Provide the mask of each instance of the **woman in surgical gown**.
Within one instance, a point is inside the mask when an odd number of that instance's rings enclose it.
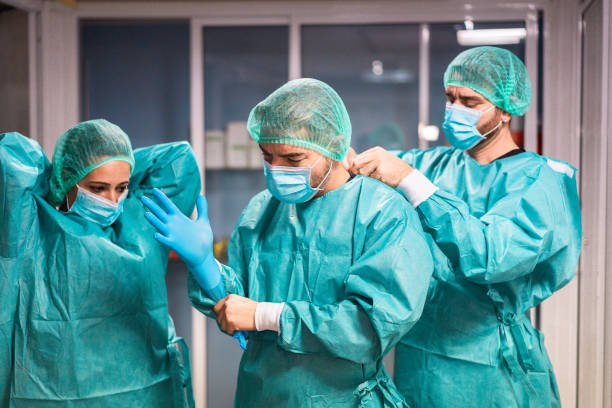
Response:
[[[162,408],[192,406],[188,350],[183,340],[176,335],[168,312],[165,281],[168,251],[153,239],[153,228],[141,220],[144,212],[139,200],[156,186],[164,191],[184,213],[191,214],[200,185],[198,167],[188,143],[173,143],[132,150],[128,137],[120,128],[104,120],[82,122],[67,131],[57,142],[52,167],[37,143],[17,133],[0,133],[0,407],[158,407]],[[124,166],[130,185],[117,201],[106,200],[94,189],[75,184],[95,170],[104,172],[104,166]]]

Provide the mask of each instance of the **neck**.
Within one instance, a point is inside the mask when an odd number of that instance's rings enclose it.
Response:
[[[332,169],[324,186],[323,185],[323,189],[317,196],[321,196],[344,185],[350,178],[350,175],[346,169],[338,162],[334,162]]]
[[[488,164],[505,154],[519,147],[514,141],[509,130],[509,124],[503,124],[497,133],[483,141],[473,148],[466,152],[480,164]]]

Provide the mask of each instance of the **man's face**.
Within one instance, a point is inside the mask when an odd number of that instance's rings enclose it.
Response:
[[[454,104],[481,111],[483,112],[476,126],[481,134],[485,134],[499,124],[501,120],[509,120],[511,115],[496,107],[481,94],[467,87],[461,87],[450,85],[444,90],[449,103]],[[484,112],[492,107],[494,108],[486,112]]]
[[[311,171],[311,179],[310,181],[311,187],[318,187],[323,180],[333,164],[332,160],[310,149],[286,144],[280,144],[264,143],[259,145],[265,161],[274,166],[297,167],[309,167],[314,166]]]

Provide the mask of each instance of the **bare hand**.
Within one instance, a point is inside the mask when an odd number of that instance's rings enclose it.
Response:
[[[375,147],[365,151],[354,158],[350,169],[351,173],[367,176],[378,180],[394,188],[398,186],[405,177],[412,172],[413,167],[393,154],[380,147]]]
[[[355,151],[352,147],[349,147],[348,151],[345,157],[342,162],[343,167],[348,171],[350,171],[352,166],[353,162],[357,155]]]
[[[223,330],[232,336],[235,331],[241,330],[246,331],[255,331],[255,313],[258,303],[248,298],[232,294],[220,300],[214,307],[214,310],[217,315],[217,320]]]

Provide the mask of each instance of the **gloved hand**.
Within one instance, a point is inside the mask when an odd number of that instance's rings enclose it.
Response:
[[[162,208],[146,196],[142,196],[142,202],[149,211],[145,213],[145,218],[156,228],[157,232],[154,237],[159,242],[167,246],[175,252],[185,263],[203,289],[208,290],[217,286],[220,280],[220,271],[213,255],[213,233],[208,219],[206,199],[201,195],[196,200],[198,218],[194,221],[184,215],[166,195],[158,189],[153,189],[153,194],[162,205]]]
[[[221,279],[220,268],[213,255],[213,235],[207,213],[208,209],[205,197],[201,195],[197,198],[196,204],[198,215],[195,221],[185,216],[163,192],[155,188],[153,194],[163,206],[163,209],[146,196],[142,197],[141,201],[149,211],[145,213],[145,217],[157,230],[154,237],[157,241],[167,246],[175,252],[185,263],[202,289],[217,302],[225,296],[225,289]],[[235,332],[234,337],[238,339],[242,348],[246,350],[246,332]]]

